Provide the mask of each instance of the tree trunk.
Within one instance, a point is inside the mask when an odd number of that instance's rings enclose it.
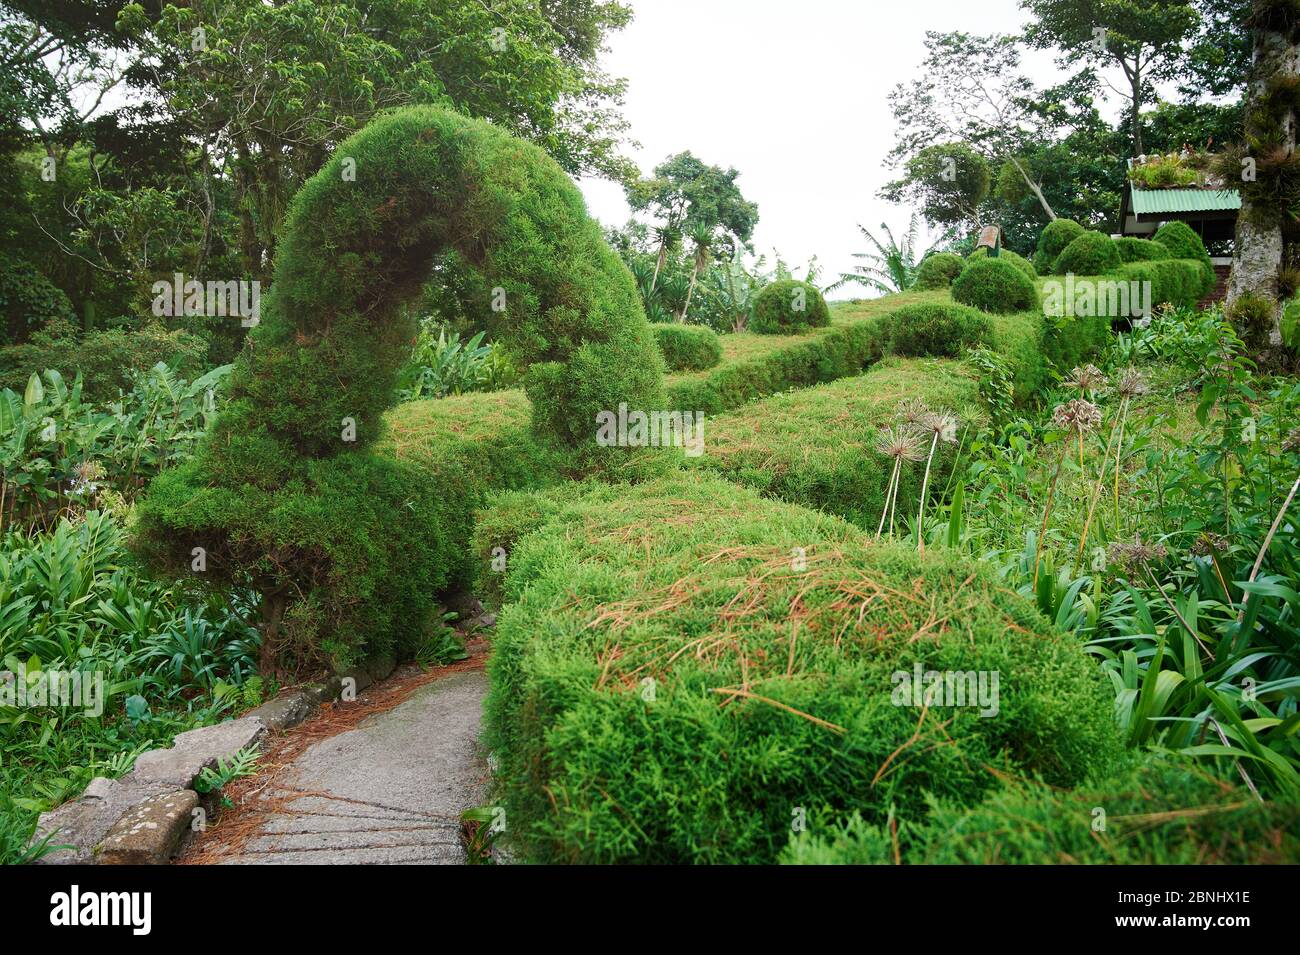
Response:
[[[1278,346],[1281,342],[1278,278],[1283,258],[1282,210],[1275,205],[1260,203],[1252,189],[1246,188],[1238,221],[1233,265],[1227,296],[1229,308],[1245,295],[1259,296],[1275,303],[1268,343]],[[1300,77],[1300,54],[1286,35],[1257,27],[1255,31],[1251,82],[1248,95],[1247,115],[1264,110],[1268,117],[1265,122],[1281,131],[1281,141],[1274,144],[1282,157],[1292,157],[1296,147],[1296,117],[1294,107],[1281,107],[1279,112],[1270,112],[1265,102],[1271,82],[1295,83]],[[1277,175],[1273,168],[1262,175]]]
[[[263,594],[262,618],[263,616],[262,637],[259,658],[259,673],[264,677],[274,676],[277,672],[278,640],[280,626],[286,607],[286,598],[282,592]]]
[[[1131,77],[1132,101],[1131,128],[1134,144],[1134,156],[1144,155],[1145,151],[1141,125],[1141,118],[1140,111],[1142,99],[1142,93],[1141,89],[1142,79],[1140,68],[1136,63]]]
[[[1010,160],[1022,177],[1026,185],[1038,200],[1050,221],[1055,221],[1058,217],[1042,191],[1041,186],[1030,177],[1027,171],[1015,157],[1011,155]]]
[[[658,255],[650,289],[648,294],[652,296],[657,285],[657,278],[666,262],[667,248],[667,242],[665,239],[661,244]]]

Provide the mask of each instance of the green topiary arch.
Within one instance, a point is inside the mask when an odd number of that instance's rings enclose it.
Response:
[[[452,252],[481,273],[493,294],[482,313],[524,371],[535,439],[568,472],[635,476],[656,466],[643,451],[597,447],[595,419],[601,409],[663,407],[662,364],[631,275],[605,243],[574,184],[544,152],[488,124],[439,108],[417,107],[386,114],[346,141],[296,196],[287,217],[261,319],[231,375],[229,401],[195,459],[160,476],[140,507],[136,546],[154,565],[209,581],[248,581],[263,595],[264,664],[284,645],[325,650],[340,664],[418,642],[436,587],[446,583],[449,547],[463,544],[447,507],[475,505],[445,470],[436,474],[372,451],[415,330],[402,306],[417,294],[439,255]]]

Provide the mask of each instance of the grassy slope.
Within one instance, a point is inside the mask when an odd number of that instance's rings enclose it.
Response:
[[[952,411],[965,421],[978,412],[977,383],[970,369],[961,362],[947,359],[888,357],[860,376],[762,400],[741,410],[712,418],[706,428],[705,455],[697,460],[698,467],[755,488],[768,495],[838,515],[874,531],[878,524],[893,462],[874,448],[878,429],[895,423],[900,403],[908,399],[921,399],[931,408]],[[925,465],[906,464],[902,477],[897,508],[901,519],[915,518]],[[949,446],[938,448],[930,488],[942,487],[954,456]]]

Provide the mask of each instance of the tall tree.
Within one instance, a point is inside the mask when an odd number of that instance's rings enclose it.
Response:
[[[1184,48],[1195,36],[1200,20],[1196,0],[1022,0],[1022,5],[1034,18],[1025,35],[1035,47],[1060,50],[1062,63],[1119,68],[1124,77],[1124,86],[1116,87],[1097,74],[1115,92],[1128,101],[1129,126],[1135,155],[1145,153],[1141,116],[1144,108],[1154,97],[1154,83],[1175,78],[1184,57]]]
[[[1300,156],[1296,156],[1297,136],[1296,88],[1300,88],[1300,18],[1293,0],[1255,0],[1248,23],[1252,31],[1253,63],[1249,76],[1245,154],[1241,157],[1242,183],[1242,206],[1237,225],[1236,246],[1227,299],[1230,314],[1246,311],[1245,303],[1251,300],[1272,311],[1267,334],[1271,346],[1281,342],[1278,278],[1284,255],[1284,223],[1300,201]]]
[[[758,220],[758,205],[745,199],[736,183],[739,173],[734,167],[725,169],[705,163],[686,150],[670,157],[655,167],[651,177],[627,183],[625,189],[628,204],[634,212],[648,213],[658,220],[659,251],[656,278],[663,267],[668,251],[684,231],[700,224],[709,228],[728,251],[749,242]]]
[[[690,236],[694,246],[694,258],[689,287],[685,302],[678,317],[679,321],[685,321],[699,277],[709,265],[712,247],[715,241],[715,228],[701,221],[693,225],[690,231]]]
[[[385,107],[414,102],[441,103],[492,121],[545,147],[570,174],[595,173],[625,179],[635,171],[617,152],[626,127],[616,111],[624,88],[601,73],[595,61],[606,33],[624,25],[631,15],[623,4],[590,0],[562,2],[439,0],[192,0],[181,7],[168,5],[157,19],[139,2],[124,7],[118,25],[145,53],[133,73],[143,91],[157,90],[216,172],[234,180],[244,263],[249,273],[268,278],[278,228],[291,194],[326,160],[335,145]]]
[[[1024,189],[1036,197],[1047,219],[1057,216],[1045,195],[1040,178],[1019,158],[1033,145],[1051,136],[1045,115],[1034,109],[1038,96],[1030,80],[1019,71],[1020,55],[1017,37],[1006,35],[977,36],[961,32],[944,33],[930,32],[926,35],[926,54],[919,79],[897,86],[888,97],[898,130],[898,139],[890,158],[895,162],[915,160],[927,148],[939,143],[961,143],[984,158],[985,165],[995,170],[1008,163],[1023,181]]]
[[[963,142],[926,146],[904,163],[902,177],[883,186],[880,195],[889,201],[918,207],[928,223],[947,230],[953,238],[969,232],[979,225],[980,210],[991,191],[992,173],[986,158]]]

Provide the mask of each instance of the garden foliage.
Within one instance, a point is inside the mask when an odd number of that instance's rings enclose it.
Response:
[[[573,183],[544,152],[489,124],[433,107],[412,107],[378,118],[344,144],[294,198],[277,255],[274,288],[263,304],[262,320],[231,374],[229,402],[195,459],[160,476],[141,505],[137,546],[157,566],[188,575],[195,547],[207,553],[206,581],[248,581],[263,594],[264,663],[269,665],[283,640],[309,652],[327,640],[336,662],[418,643],[448,569],[446,511],[457,496],[414,463],[373,453],[413,331],[402,305],[417,294],[439,252],[454,250],[502,292],[506,308],[498,330],[521,367],[537,439],[567,455],[571,467],[631,475],[650,457],[642,452],[596,446],[593,422],[601,409],[662,407],[661,360],[630,274],[604,242]],[[467,476],[456,472],[448,483],[465,485]]]
[[[1072,274],[1086,276],[1098,275],[1109,272],[1118,267],[1122,261],[1120,253],[1114,241],[1107,235],[1094,231],[1087,231],[1075,238],[1063,249],[1054,262],[1053,270],[1056,275]]]
[[[1039,235],[1036,253],[1034,257],[1033,264],[1038,274],[1043,275],[1051,274],[1057,257],[1071,242],[1085,232],[1084,226],[1071,220],[1058,218],[1049,223]]]

